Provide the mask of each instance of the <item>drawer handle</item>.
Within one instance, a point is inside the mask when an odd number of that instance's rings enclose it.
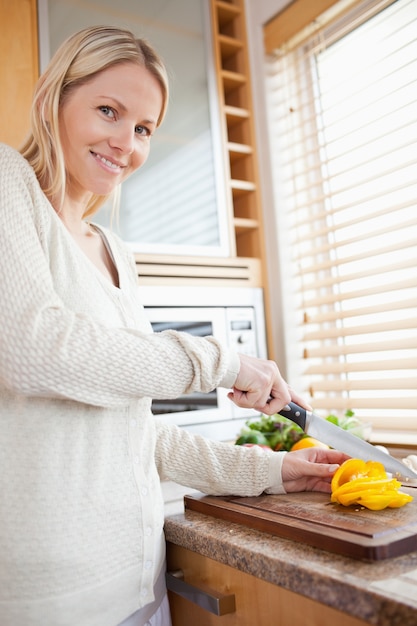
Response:
[[[235,594],[226,595],[220,594],[202,585],[197,587],[185,581],[182,570],[171,571],[166,573],[166,583],[168,590],[196,604],[200,607],[218,616],[236,612]]]

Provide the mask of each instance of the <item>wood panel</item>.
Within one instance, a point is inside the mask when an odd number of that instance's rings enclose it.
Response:
[[[0,53],[2,61],[0,65],[0,141],[16,147],[22,142],[28,130],[29,124],[29,116],[34,86],[38,76],[37,9],[36,0],[0,0]]]
[[[140,285],[179,285],[249,287],[262,287],[262,273],[260,260],[253,258],[240,258],[236,257],[227,259],[208,257],[170,256],[162,255],[136,254],[135,256]]]
[[[182,569],[186,581],[195,585],[208,587],[222,594],[235,594],[236,612],[217,617],[193,603],[170,592],[169,596],[173,626],[228,626],[310,626],[364,626],[365,622],[322,604],[257,578],[181,547],[168,543],[167,548],[167,556],[168,570]]]
[[[361,4],[364,0],[344,0],[343,2],[338,0],[316,0],[312,3],[311,0],[295,0],[264,25],[264,47],[266,52],[270,54],[289,42],[293,37],[300,43],[303,38],[312,34],[315,26],[320,27],[330,23],[336,19],[339,19],[357,5]],[[388,2],[392,2],[396,0],[388,0]]]
[[[294,0],[290,4],[267,23],[264,27],[264,43],[266,52],[269,54],[293,37],[315,20],[321,14],[333,6],[339,0],[316,0],[312,3],[311,0]]]

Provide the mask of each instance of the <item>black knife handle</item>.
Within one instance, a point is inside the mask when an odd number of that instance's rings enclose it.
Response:
[[[305,431],[307,414],[306,410],[293,402],[290,402],[280,410],[279,414],[289,419],[297,424]]]

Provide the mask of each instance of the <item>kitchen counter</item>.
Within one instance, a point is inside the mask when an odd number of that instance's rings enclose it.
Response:
[[[395,558],[373,562],[360,561],[345,557],[233,523],[186,509],[185,513],[168,516],[165,521],[165,533],[167,541],[288,590],[302,595],[371,624],[379,626],[417,626],[417,551]]]

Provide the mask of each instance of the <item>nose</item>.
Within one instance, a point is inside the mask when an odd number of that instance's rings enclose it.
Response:
[[[132,154],[134,149],[134,145],[135,129],[127,125],[120,125],[113,134],[110,139],[109,142],[112,148],[116,148],[125,154]]]

